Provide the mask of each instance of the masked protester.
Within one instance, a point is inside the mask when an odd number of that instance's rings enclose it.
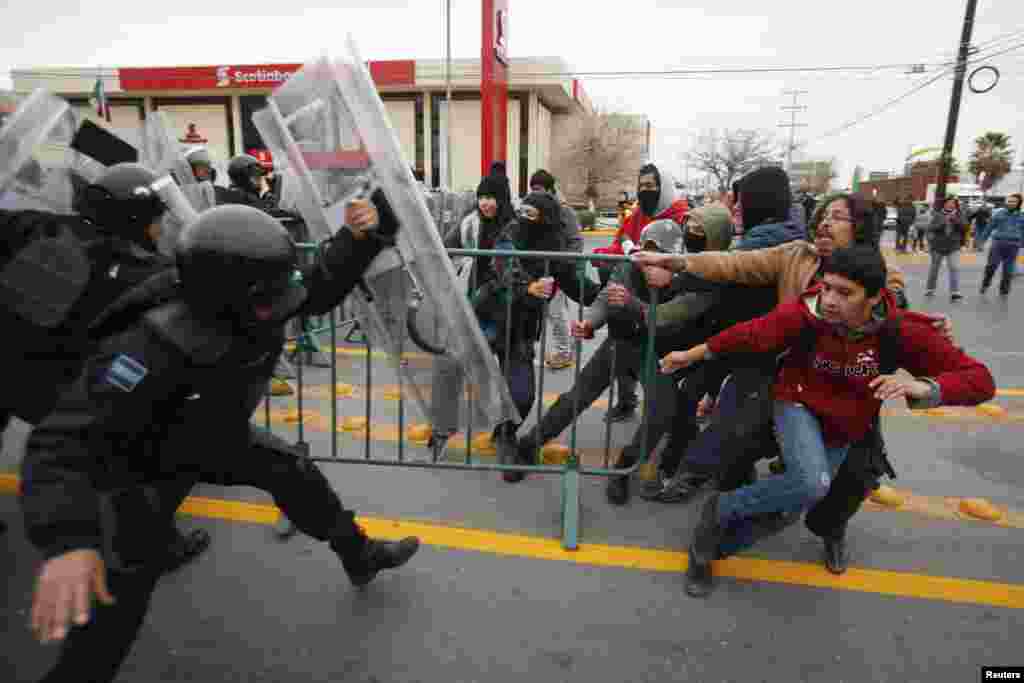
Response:
[[[646,164],[640,169],[637,186],[637,205],[629,217],[619,228],[611,246],[594,249],[594,253],[628,255],[639,248],[637,242],[644,227],[655,220],[669,219],[682,226],[689,209],[686,200],[678,197],[674,177],[667,168],[653,164]],[[612,422],[626,421],[635,417],[638,403],[636,384],[628,375],[618,377],[618,403],[609,410],[606,419]],[[598,272],[604,285],[614,270],[609,264],[598,263]]]
[[[753,518],[771,513],[796,514],[823,499],[852,446],[866,435],[885,400],[905,398],[911,408],[922,409],[942,405],[976,405],[993,397],[995,388],[991,373],[983,364],[965,354],[934,328],[930,318],[900,311],[895,298],[884,286],[887,278],[884,259],[873,245],[837,250],[825,264],[822,281],[797,299],[783,303],[769,315],[732,327],[695,348],[667,355],[661,362],[666,373],[724,354],[789,352],[772,387],[774,423],[787,465],[785,473],[726,493],[714,494],[706,502],[689,548],[690,564],[687,571],[687,594],[703,598],[713,590],[712,561],[751,545],[749,531]],[[885,334],[896,338],[890,348],[897,356],[884,371],[880,364]],[[905,368],[914,378],[894,373],[896,368]]]
[[[744,232],[735,248],[744,251],[773,247],[788,242],[806,238],[805,226],[792,213],[793,207],[788,176],[781,168],[767,167],[751,172],[740,181],[739,196]]]
[[[1016,267],[1017,257],[1024,238],[1024,215],[1021,211],[1022,194],[1012,194],[1007,199],[1006,208],[995,213],[991,220],[988,236],[992,242],[980,290],[983,296],[987,291],[997,270],[1002,266],[1002,276],[1000,284],[1000,294],[1005,297],[1009,295]]]
[[[539,339],[544,318],[544,303],[554,295],[556,278],[562,275],[563,267],[555,263],[547,271],[543,262],[533,259],[502,257],[493,260],[493,276],[488,279],[479,279],[471,286],[470,297],[486,338],[497,357],[518,412],[523,419],[528,416],[535,400],[535,380],[533,366],[536,343]],[[565,243],[557,202],[546,194],[534,193],[524,198],[518,219],[507,226],[495,241],[494,248],[498,250],[533,251],[563,251]],[[512,463],[515,459],[515,435],[520,425],[506,421],[495,428],[494,437],[499,457],[503,462]],[[506,481],[516,481],[517,472],[502,472]]]
[[[47,680],[111,681],[140,629],[159,574],[152,569],[153,529],[161,529],[196,480],[225,486],[242,485],[265,489],[303,533],[329,544],[354,586],[367,585],[379,571],[403,566],[419,548],[414,537],[395,543],[369,539],[342,504],[321,472],[286,442],[249,423],[284,342],[284,322],[296,315],[320,315],[340,305],[399,225],[379,190],[370,202],[356,202],[348,210],[346,225],[325,244],[319,264],[303,270],[302,285],[293,279],[297,265],[294,244],[280,223],[252,207],[228,206],[211,209],[184,230],[179,243],[177,280],[165,288],[154,282],[150,306],[109,331],[52,412],[30,436],[22,469],[21,503],[30,541],[44,553],[32,609],[32,625],[42,642],[63,641],[61,653]],[[166,482],[181,482],[176,490]]]
[[[926,297],[934,296],[938,277],[943,261],[948,264],[951,301],[955,302],[963,299],[959,289],[959,254],[966,241],[966,225],[961,214],[959,199],[947,198],[939,210],[935,210],[928,228],[928,239],[930,255],[930,264],[925,293]]]
[[[550,337],[553,349],[545,360],[547,367],[557,370],[571,367],[573,358],[568,329],[568,307],[565,293],[560,290],[551,301],[549,308]],[[560,199],[556,187],[556,179],[547,171],[541,168],[532,175],[529,182],[530,192],[543,192],[559,201],[560,218],[565,234],[566,250],[578,253],[582,252],[583,240],[580,230],[579,220],[574,209]],[[586,263],[580,260],[577,264],[578,270],[586,271]]]
[[[669,377],[656,375],[651,367],[651,377],[645,376],[644,360],[647,335],[646,311],[649,294],[642,272],[629,263],[623,263],[586,313],[582,322],[571,321],[571,333],[577,338],[592,339],[596,330],[608,325],[609,334],[581,370],[577,382],[569,391],[562,394],[542,419],[518,444],[517,461],[524,464],[535,464],[539,447],[560,434],[573,420],[575,409],[585,410],[609,387],[613,363],[619,371],[628,373],[634,381],[644,381],[648,412],[645,424],[636,429],[631,443],[622,451],[615,464],[617,468],[631,468],[644,456],[643,447],[646,429],[647,447],[651,453],[670,428],[675,412],[675,382]],[[682,232],[673,220],[650,222],[641,235],[640,244],[643,249],[665,253],[679,253],[682,248]],[[609,502],[616,505],[625,505],[630,498],[629,475],[620,475],[609,479],[606,492]],[[518,475],[507,480],[516,482],[522,479],[522,473]],[[659,321],[661,310],[671,303],[659,305]]]

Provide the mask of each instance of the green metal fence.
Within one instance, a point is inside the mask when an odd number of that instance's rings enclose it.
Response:
[[[578,547],[580,523],[580,485],[582,476],[607,477],[631,474],[648,460],[655,444],[648,444],[648,423],[651,380],[656,370],[655,339],[658,290],[651,288],[646,310],[647,334],[644,350],[643,374],[644,400],[643,421],[638,428],[643,430],[641,460],[629,468],[614,468],[611,459],[612,424],[605,422],[603,467],[584,467],[578,454],[577,429],[581,407],[575,394],[568,456],[562,465],[523,465],[501,462],[474,453],[473,425],[467,425],[464,431],[466,441],[464,454],[460,459],[436,449],[426,458],[410,459],[406,433],[407,413],[401,373],[397,373],[399,381],[397,457],[375,457],[371,428],[373,423],[374,349],[369,335],[363,335],[365,374],[363,378],[365,430],[361,457],[341,452],[338,435],[338,355],[335,351],[342,332],[350,339],[353,328],[362,324],[356,317],[339,320],[337,309],[321,320],[301,320],[301,333],[289,339],[297,352],[329,349],[330,415],[331,448],[329,455],[312,454],[306,438],[305,420],[307,380],[304,363],[296,363],[297,448],[312,461],[440,470],[522,471],[532,474],[555,475],[561,478],[562,545],[570,551]],[[598,254],[460,249],[448,251],[452,257],[543,260],[545,274],[550,275],[553,261],[571,261],[580,265],[590,262],[605,262],[612,265],[629,261],[628,257]],[[544,395],[550,299],[544,302],[539,348],[540,369],[534,401],[537,424],[543,418],[545,407]],[[582,340],[575,339],[574,386],[580,379]],[[609,379],[609,408],[615,404],[615,360]],[[271,398],[269,388],[264,405],[266,427],[271,429]],[[580,292],[588,275],[583,267],[576,267]],[[307,253],[317,245],[301,244],[300,249]],[[582,321],[584,307],[579,305],[576,319]],[[507,320],[511,320],[512,301],[508,299]],[[510,352],[510,344],[505,343],[506,354]],[[506,356],[504,368],[510,367]],[[524,426],[529,417],[523,415]]]

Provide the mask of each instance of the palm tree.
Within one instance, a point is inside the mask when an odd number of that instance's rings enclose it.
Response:
[[[1011,170],[1014,151],[1010,146],[1010,136],[997,132],[988,132],[975,140],[975,150],[972,154],[968,168],[971,173],[981,177],[980,182],[982,190],[986,192]]]

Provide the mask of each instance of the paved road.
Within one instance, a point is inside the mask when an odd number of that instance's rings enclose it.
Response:
[[[1024,571],[1019,560],[1024,528],[924,513],[911,505],[899,510],[872,508],[855,519],[850,531],[854,569],[837,580],[820,568],[820,544],[799,525],[719,567],[726,576],[709,601],[692,601],[682,592],[685,544],[696,520],[696,506],[657,506],[637,500],[622,509],[608,506],[598,479],[584,480],[582,546],[577,554],[558,551],[560,481],[538,476],[512,488],[492,473],[427,472],[337,464],[323,467],[344,501],[365,516],[370,532],[388,535],[414,530],[429,543],[408,569],[381,577],[365,592],[352,591],[328,549],[305,538],[276,542],[261,511],[270,501],[261,492],[200,487],[195,496],[229,502],[192,508],[204,516],[184,516],[182,525],[207,527],[215,538],[210,553],[162,583],[139,641],[119,681],[517,681],[528,675],[537,681],[977,681],[982,665],[1024,664],[1019,645],[1024,618]],[[965,266],[963,303],[951,304],[947,295],[923,300],[924,264],[907,265],[914,307],[952,314],[962,344],[991,365],[1003,394],[994,402],[1002,411],[911,417],[896,412],[885,418],[885,432],[900,475],[894,485],[940,506],[950,497],[984,497],[1011,513],[1024,510],[1024,469],[1018,447],[1024,431],[1024,365],[1020,363],[1023,307],[1019,291],[1008,301],[976,296],[980,268]],[[53,651],[32,644],[24,627],[36,556],[17,527],[0,540],[0,565],[10,569],[5,591],[0,592],[0,632],[4,633],[0,680],[33,681],[52,659]],[[600,451],[602,407],[581,416],[580,447]],[[382,427],[395,424],[396,402],[374,394],[374,414]],[[306,434],[314,453],[330,453],[330,434],[311,422]],[[8,433],[2,463],[15,469],[22,425]],[[0,517],[16,520],[16,499],[0,493]],[[357,385],[363,369],[360,359],[345,355],[345,371]],[[565,390],[570,374],[549,375],[547,392]],[[361,442],[343,434],[339,442],[345,455],[358,454]],[[362,400],[341,400],[338,411],[360,412]],[[634,425],[616,426],[615,442],[621,445]],[[382,431],[373,448],[396,449]],[[312,398],[309,410],[326,411],[326,402]],[[294,434],[294,425],[274,424],[280,432]],[[275,407],[286,410],[289,399],[275,399]]]

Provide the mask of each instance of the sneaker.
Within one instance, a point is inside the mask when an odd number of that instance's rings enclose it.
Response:
[[[636,418],[637,408],[637,404],[633,403],[622,403],[620,402],[608,412],[604,418],[606,422],[622,422],[631,420]]]
[[[933,297],[935,294],[935,290],[927,290],[924,294],[925,297]]]
[[[962,294],[958,293],[953,293],[951,296],[951,302],[957,302],[963,299],[963,298]]]
[[[362,587],[370,583],[380,570],[394,569],[405,565],[419,549],[420,543],[417,537],[408,537],[397,542],[389,542],[372,539],[367,539],[360,552],[356,555],[342,558],[344,568],[354,586]]]
[[[712,477],[690,473],[686,473],[669,480],[653,500],[667,504],[677,504],[687,502],[692,499],[694,495],[712,483]]]

